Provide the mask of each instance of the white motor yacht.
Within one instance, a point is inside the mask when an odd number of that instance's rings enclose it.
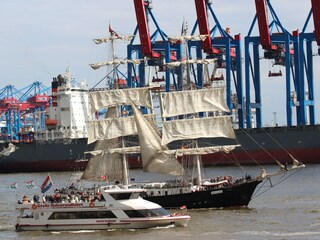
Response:
[[[141,229],[172,225],[175,226],[182,226],[186,227],[191,216],[178,214],[171,214],[159,205],[145,200],[139,196],[145,191],[141,189],[123,189],[115,186],[111,188],[101,188],[93,193],[86,193],[85,199],[72,196],[70,199],[70,194],[62,193],[57,193],[48,201],[34,202],[26,201],[18,203],[16,208],[19,212],[17,219],[16,230],[35,230],[52,231],[75,230],[95,230],[118,229]]]

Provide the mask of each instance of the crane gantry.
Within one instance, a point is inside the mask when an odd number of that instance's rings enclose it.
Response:
[[[309,117],[310,125],[315,125],[315,109],[314,86],[314,63],[313,58],[315,54],[313,52],[313,45],[314,41],[317,44],[318,48],[317,54],[320,54],[320,0],[311,0],[311,8],[308,15],[305,23],[299,36],[300,75],[299,76],[300,84],[300,88],[303,89],[298,96],[300,100],[302,110],[300,113],[301,124],[305,125],[307,122],[306,118],[307,112],[306,108],[309,107]],[[311,32],[307,32],[307,28],[311,19],[311,16],[313,16],[314,27]]]
[[[188,45],[190,49],[189,52],[191,52],[191,48],[195,47],[196,51],[197,59],[204,59],[201,50],[206,54],[205,58],[215,59],[215,69],[224,69],[226,77],[225,78],[226,90],[227,92],[226,97],[227,104],[231,110],[237,110],[238,122],[240,128],[244,128],[244,115],[243,92],[241,58],[241,35],[237,34],[233,38],[230,34],[229,27],[223,28],[215,12],[212,7],[212,0],[195,0],[195,7],[197,15],[197,21],[190,35],[194,35],[198,25],[200,36],[206,36],[205,40],[197,41],[189,41]],[[203,69],[201,64],[197,64],[197,85],[201,87],[203,86]],[[209,25],[209,15],[211,15],[215,24],[211,29]],[[235,91],[234,95],[232,91],[232,81]],[[216,80],[213,76],[211,80]],[[224,80],[223,78],[218,80]]]
[[[173,83],[176,89],[182,89],[182,78],[181,67],[175,73],[164,65],[172,61],[181,60],[182,47],[180,42],[172,42],[169,40],[167,35],[161,28],[152,12],[152,0],[133,0],[137,22],[137,26],[133,35],[136,36],[138,31],[140,38],[140,44],[134,44],[135,36],[131,41],[127,48],[127,56],[128,60],[132,60],[135,52],[136,58],[141,61],[138,67],[138,74],[132,63],[128,63],[128,85],[133,87],[133,81],[137,81],[139,86],[146,86],[145,67],[145,62],[149,66],[158,67],[160,70],[165,72],[166,91],[170,91],[171,85]],[[156,27],[156,31],[152,34],[150,34],[149,25],[149,16]],[[160,34],[160,40],[156,39]],[[170,76],[174,77],[172,82]]]
[[[255,111],[256,123],[258,128],[262,127],[262,109],[261,86],[260,61],[260,53],[259,46],[261,46],[264,52],[263,55],[264,59],[272,60],[274,65],[278,65],[285,68],[286,86],[286,101],[287,123],[288,126],[292,126],[292,108],[296,106],[297,114],[297,122],[301,121],[299,112],[302,110],[297,103],[298,99],[296,97],[301,90],[299,82],[299,58],[298,54],[299,50],[298,31],[295,31],[291,34],[284,28],[271,4],[270,0],[255,0],[256,14],[249,30],[248,34],[245,38],[245,63],[246,103],[246,123],[248,128],[253,127],[253,117],[252,112]],[[254,26],[258,21],[259,35],[257,36],[251,36]],[[277,76],[281,76],[283,72],[273,73],[270,70],[268,77]],[[252,92],[254,95],[255,101],[252,102],[251,97]],[[269,22],[268,11],[273,19]],[[294,92],[292,89],[292,84],[294,88]]]

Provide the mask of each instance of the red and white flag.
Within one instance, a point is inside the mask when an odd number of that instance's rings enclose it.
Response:
[[[118,37],[120,36],[111,28],[111,24],[109,24],[109,33],[110,33],[115,36]]]

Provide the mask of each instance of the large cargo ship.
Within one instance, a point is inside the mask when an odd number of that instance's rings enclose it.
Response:
[[[70,71],[67,71],[66,76],[60,75],[52,80],[52,101],[51,105],[46,112],[45,128],[38,130],[33,129],[19,133],[19,139],[14,141],[2,140],[0,152],[0,172],[4,173],[15,172],[53,171],[69,171],[78,168],[76,161],[83,157],[83,153],[87,150],[87,141],[88,103],[88,89],[85,83],[77,84],[73,83]],[[82,162],[79,167],[83,166],[86,163]]]
[[[47,110],[46,129],[35,132],[31,131],[21,135],[20,141],[10,142],[2,141],[0,151],[0,173],[23,172],[64,171],[74,171],[83,170],[87,163],[85,152],[92,150],[95,146],[87,144],[87,124],[89,116],[88,90],[84,83],[78,87],[72,84],[70,76],[63,77],[59,75],[52,83],[52,106]],[[274,164],[278,161],[284,164],[292,161],[292,156],[300,161],[304,163],[318,163],[320,154],[320,125],[313,126],[273,127],[254,129],[236,129],[236,142],[242,146],[229,153],[217,153],[202,156],[204,165]],[[137,168],[141,167],[141,163],[139,155],[128,155],[130,168]],[[235,144],[234,140],[217,139],[213,144]]]

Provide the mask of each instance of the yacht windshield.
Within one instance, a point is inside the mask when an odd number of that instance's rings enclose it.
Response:
[[[158,209],[134,210],[127,210],[123,211],[129,216],[127,217],[134,218],[153,217],[156,217],[170,215],[170,213],[166,210],[163,208],[158,208]]]

